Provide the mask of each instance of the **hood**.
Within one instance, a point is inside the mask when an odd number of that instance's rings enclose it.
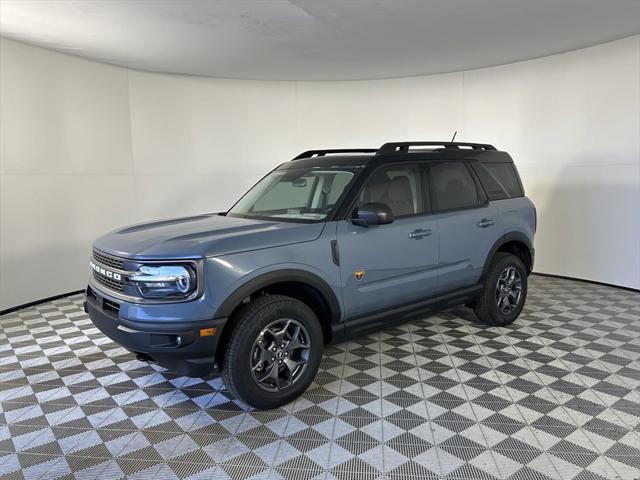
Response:
[[[116,230],[95,240],[94,246],[98,249],[114,255],[144,260],[179,258],[184,259],[191,259],[214,256],[285,245],[315,240],[322,233],[325,223],[300,223],[267,221],[223,216],[216,214],[208,214],[196,216],[172,219],[143,223]]]

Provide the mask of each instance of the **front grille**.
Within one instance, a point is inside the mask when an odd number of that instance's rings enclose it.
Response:
[[[100,263],[105,266],[107,266],[121,270],[124,269],[124,261],[119,258],[102,252],[94,248],[93,251],[93,256],[94,260]]]
[[[93,278],[99,283],[103,285],[112,290],[119,292],[123,292],[123,285],[121,281],[118,281],[99,274],[93,270]]]
[[[107,269],[111,268],[118,270],[124,270],[124,260],[118,257],[104,253],[94,248],[92,252],[93,260],[101,267]],[[122,293],[124,289],[122,280],[117,280],[109,276],[104,275],[94,270],[93,273],[93,277],[95,281],[111,290]]]

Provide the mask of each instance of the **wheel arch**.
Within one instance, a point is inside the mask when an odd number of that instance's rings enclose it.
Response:
[[[482,275],[482,279],[486,278],[491,262],[491,260],[497,252],[506,252],[514,254],[523,262],[528,274],[532,273],[534,257],[534,250],[531,241],[527,236],[520,232],[511,232],[502,236],[492,247],[486,259]]]
[[[301,301],[311,308],[319,319],[323,332],[325,342],[331,341],[332,331],[332,325],[340,322],[341,316],[341,309],[337,298],[333,290],[326,281],[317,275],[304,270],[290,269],[284,269],[266,273],[252,279],[238,288],[230,295],[224,301],[215,312],[214,318],[229,318],[222,330],[216,353],[216,362],[219,363],[225,350],[226,344],[237,320],[237,312],[254,298],[267,294],[276,294],[285,295]]]

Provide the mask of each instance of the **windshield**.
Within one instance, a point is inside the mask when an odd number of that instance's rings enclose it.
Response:
[[[279,219],[293,221],[322,221],[332,212],[348,186],[355,176],[356,168],[339,168],[297,169],[275,170],[264,178],[233,206],[227,215],[237,217],[268,219]]]

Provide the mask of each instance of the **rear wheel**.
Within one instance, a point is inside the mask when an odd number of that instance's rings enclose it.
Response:
[[[483,293],[474,306],[474,310],[479,320],[486,324],[494,326],[504,326],[513,323],[522,310],[526,299],[527,291],[527,272],[521,260],[513,254],[502,252],[498,252],[494,257],[485,279]]]
[[[262,409],[269,409],[284,405],[295,399],[305,391],[315,376],[321,359],[323,347],[323,334],[318,320],[314,313],[307,305],[293,298],[277,295],[267,295],[252,302],[239,311],[239,317],[229,339],[229,343],[223,359],[221,372],[223,380],[230,392],[251,406]]]

